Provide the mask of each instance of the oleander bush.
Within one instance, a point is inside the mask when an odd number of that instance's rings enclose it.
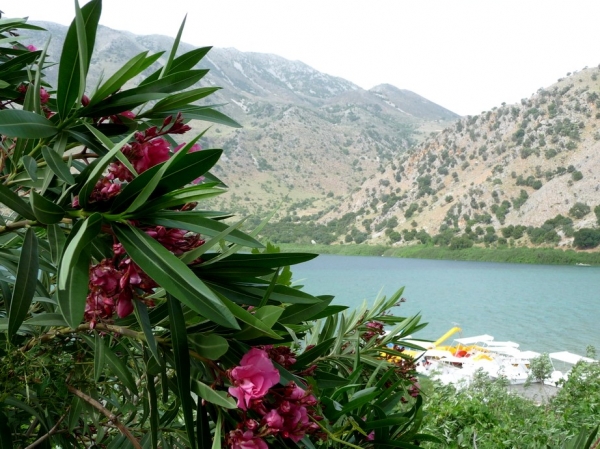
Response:
[[[181,54],[177,52],[181,29],[170,53],[141,53],[93,87],[86,83],[102,6],[101,0],[91,0],[82,7],[77,6],[59,61],[48,60],[45,49],[35,49],[19,38],[19,30],[37,30],[23,19],[0,19],[0,359],[0,447],[5,448],[263,448],[411,448],[422,441],[438,441],[419,432],[423,402],[411,360],[395,347],[405,346],[404,337],[420,329],[419,317],[394,317],[390,310],[401,301],[401,293],[351,312],[332,304],[332,296],[313,296],[292,285],[290,266],[312,259],[314,254],[280,253],[270,245],[264,246],[226,212],[203,209],[203,201],[227,192],[223,182],[210,173],[223,150],[200,148],[202,134],[187,138],[191,120],[240,126],[210,105],[199,103],[219,88],[197,86],[208,71],[196,67],[210,48],[200,48]],[[44,71],[56,61],[59,67],[56,87],[47,83]],[[132,88],[129,83],[139,75],[144,79]]]

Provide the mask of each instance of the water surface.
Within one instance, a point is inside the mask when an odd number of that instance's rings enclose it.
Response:
[[[463,329],[462,336],[470,336],[487,333],[493,335],[496,340],[511,340],[521,344],[521,349],[551,352],[565,350],[585,355],[586,346],[592,344],[600,351],[600,315],[598,311],[600,303],[600,267],[556,266],[390,258],[382,257],[321,255],[315,260],[293,267],[294,279],[305,286],[306,291],[313,294],[333,294],[336,298],[333,303],[357,307],[365,299],[371,304],[380,292],[388,296],[404,285],[407,302],[393,311],[397,315],[410,315],[420,313],[429,325],[415,336],[435,339],[457,324]]]

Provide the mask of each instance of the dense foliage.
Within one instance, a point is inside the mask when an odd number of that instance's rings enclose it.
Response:
[[[0,200],[3,204],[0,228],[0,448],[64,447],[142,448],[228,448],[415,447],[416,442],[437,440],[418,432],[422,417],[422,399],[412,363],[397,348],[406,336],[420,329],[419,317],[394,317],[390,309],[399,304],[401,292],[348,314],[343,306],[331,305],[332,296],[311,296],[292,285],[289,266],[311,259],[314,254],[282,254],[238,229],[242,223],[227,221],[228,213],[201,209],[203,201],[226,192],[225,185],[209,172],[221,155],[221,149],[200,149],[201,134],[181,143],[192,119],[238,126],[211,106],[195,104],[218,88],[196,86],[208,71],[196,68],[210,48],[177,54],[181,29],[169,54],[142,52],[95,86],[86,85],[102,4],[100,0],[92,0],[77,10],[60,55],[57,86],[45,82],[46,51],[21,44],[17,29],[37,29],[20,19],[0,19],[0,174]]]
[[[534,400],[515,393],[507,388],[506,384],[489,380],[482,373],[467,389],[457,390],[452,385],[431,384],[423,388],[428,398],[425,417],[425,428],[444,439],[450,448],[474,448],[481,449],[516,448],[540,449],[553,448],[567,448],[580,449],[592,447],[592,443],[597,444],[595,434],[599,421],[597,405],[600,401],[600,363],[579,363],[573,369],[568,379],[554,397],[550,397],[540,384],[532,384],[525,389]]]

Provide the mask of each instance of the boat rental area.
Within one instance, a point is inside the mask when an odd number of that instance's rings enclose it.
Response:
[[[537,352],[520,350],[518,343],[507,341],[495,341],[493,336],[485,334],[466,338],[455,338],[453,345],[443,345],[451,336],[462,330],[458,327],[454,327],[432,344],[416,340],[406,340],[407,346],[414,349],[404,349],[405,353],[414,357],[417,363],[417,372],[446,384],[452,384],[458,387],[468,386],[478,371],[482,371],[489,377],[493,379],[505,378],[512,386],[537,381],[532,374],[531,361],[543,355]],[[572,366],[580,362],[592,363],[596,360],[565,351],[548,353],[552,366],[552,370],[547,378],[542,381],[548,385],[559,387],[567,377]]]

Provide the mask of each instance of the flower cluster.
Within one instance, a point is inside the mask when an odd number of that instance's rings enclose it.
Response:
[[[122,318],[132,313],[134,308],[133,299],[141,299],[151,303],[144,297],[153,292],[153,289],[157,286],[124,252],[120,243],[113,245],[114,257],[101,260],[98,264],[92,265],[89,272],[89,292],[86,299],[85,318],[93,329],[98,320],[111,319],[115,312]]]
[[[370,341],[372,338],[381,336],[385,334],[384,324],[380,322],[374,321],[369,321],[365,326],[369,329],[361,337],[366,341]]]
[[[263,438],[270,436],[280,436],[298,443],[305,435],[317,433],[321,427],[315,422],[323,418],[316,414],[317,400],[310,392],[291,382],[284,386],[276,387],[280,380],[279,372],[274,368],[270,355],[274,355],[276,360],[288,364],[296,362],[291,351],[268,346],[263,349],[253,348],[241,358],[240,365],[232,369],[229,374],[232,385],[229,389],[229,393],[236,398],[238,407],[243,410],[245,419],[236,429],[229,432],[227,441],[231,449],[262,449],[267,447]],[[247,412],[251,412],[258,419],[248,418]]]

